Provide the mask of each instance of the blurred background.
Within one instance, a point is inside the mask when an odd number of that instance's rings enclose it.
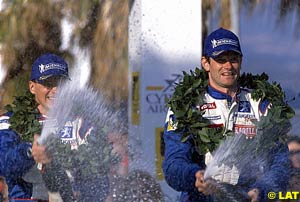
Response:
[[[44,53],[49,52],[57,53],[67,59],[71,68],[81,68],[80,74],[82,85],[87,84],[93,86],[101,91],[110,102],[112,106],[119,107],[120,104],[126,106],[127,95],[127,82],[128,56],[127,52],[129,0],[45,0],[38,1],[30,0],[2,0],[0,3],[0,27],[1,65],[0,69],[1,95],[1,106],[12,101],[12,96],[22,94],[28,87],[29,74],[32,62],[39,56]]]
[[[31,65],[35,58],[46,52],[54,52],[66,58],[72,68],[79,68],[82,85],[88,85],[100,90],[113,108],[127,108],[128,92],[128,31],[128,17],[134,0],[42,0],[38,1],[32,0],[0,0],[0,108],[7,104],[12,102],[13,96],[23,94],[27,88]],[[202,0],[202,37],[206,36],[209,32],[220,26],[234,30],[240,36],[244,54],[243,63],[243,71],[254,73],[267,72],[271,80],[279,82],[286,92],[289,102],[297,112],[297,116],[293,121],[293,128],[292,133],[300,133],[299,125],[300,91],[300,82],[298,78],[300,74],[300,3],[296,0],[213,0]]]

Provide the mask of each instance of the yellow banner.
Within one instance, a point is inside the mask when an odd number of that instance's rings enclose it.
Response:
[[[139,125],[140,123],[140,83],[139,72],[132,72],[132,108],[131,106],[132,111],[132,115],[131,119],[132,125]]]
[[[164,180],[164,177],[162,169],[162,162],[164,158],[164,151],[163,134],[163,128],[161,127],[155,129],[155,140],[156,146],[155,144],[156,152],[156,178],[159,180]]]

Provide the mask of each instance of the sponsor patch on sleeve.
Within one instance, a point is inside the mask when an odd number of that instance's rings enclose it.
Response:
[[[177,129],[177,124],[174,122],[175,118],[173,114],[169,116],[168,121],[167,131],[173,131]]]
[[[0,130],[9,129],[10,125],[9,121],[9,117],[7,116],[1,116],[0,119]]]

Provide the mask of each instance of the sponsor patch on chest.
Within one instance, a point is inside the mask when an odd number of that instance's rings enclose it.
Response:
[[[234,130],[235,134],[242,134],[246,135],[247,138],[251,138],[255,136],[256,134],[256,127],[252,125],[241,125],[235,124],[234,126]]]
[[[60,132],[60,137],[64,139],[72,139],[73,137],[73,132],[72,134],[73,128],[72,126],[64,126],[64,127]]]
[[[240,101],[238,107],[238,112],[249,113],[251,112],[251,105],[249,101]]]
[[[217,107],[216,108],[216,103],[214,102],[210,103],[206,103],[201,106],[200,109],[202,111],[209,109],[216,109]]]

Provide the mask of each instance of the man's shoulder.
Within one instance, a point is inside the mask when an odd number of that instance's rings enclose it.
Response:
[[[257,102],[258,103],[262,102],[262,100],[260,98],[256,99],[253,98],[252,93],[253,89],[244,88],[240,88],[239,98],[243,100],[243,99],[246,100],[253,102]]]
[[[255,99],[253,98],[251,92],[254,90],[252,89],[242,88],[241,91],[242,99],[244,99],[252,103],[250,104],[253,105],[257,106],[261,113],[262,112],[264,114],[266,113],[268,108],[269,108],[270,104],[271,104],[269,100],[265,99],[263,99],[263,100],[259,98],[260,99]]]
[[[9,121],[10,117],[12,116],[12,112],[7,112],[5,113],[0,115],[0,130],[9,129],[10,124]]]
[[[247,94],[252,94],[250,93],[254,90],[252,89],[241,87],[240,89],[240,93]]]

